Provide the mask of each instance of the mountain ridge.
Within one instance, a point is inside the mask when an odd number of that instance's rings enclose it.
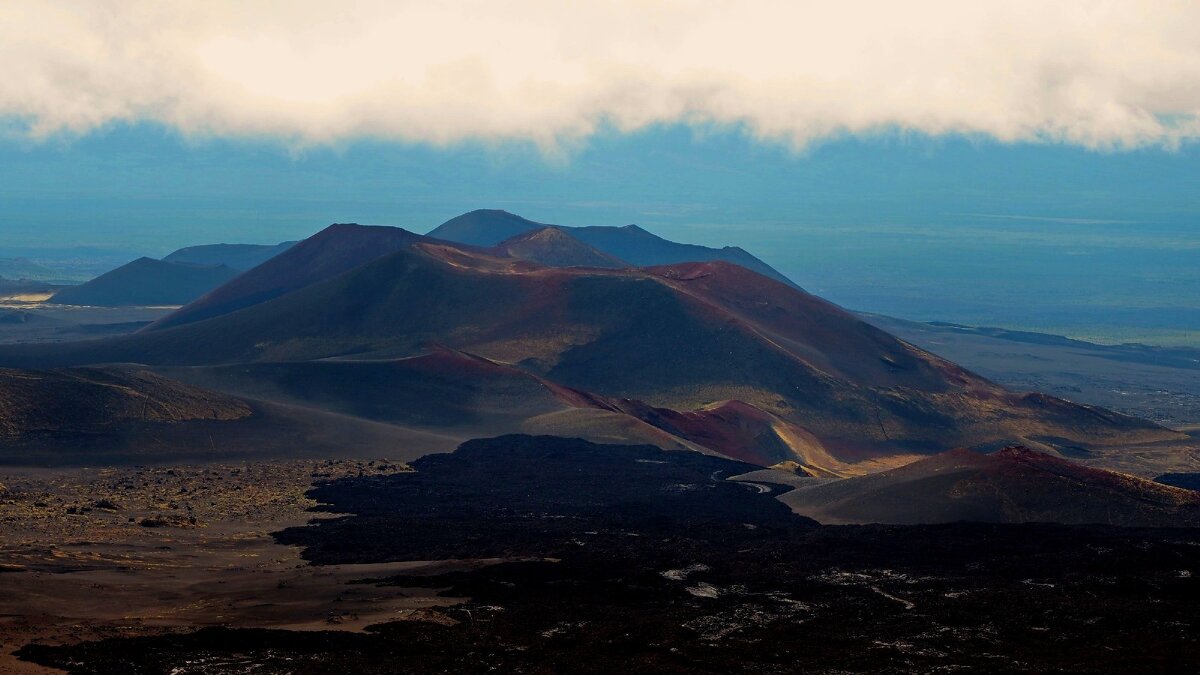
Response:
[[[342,359],[393,359],[423,354],[434,343],[520,369],[552,383],[610,402],[611,409],[690,439],[744,453],[747,438],[763,438],[764,448],[786,446],[792,457],[775,451],[756,458],[773,463],[806,454],[850,465],[898,454],[924,454],[962,445],[985,447],[1006,441],[1060,438],[1081,445],[1175,438],[1175,433],[1152,424],[1046,397],[1018,395],[891,336],[826,301],[733,264],[715,261],[639,269],[551,268],[398,230],[342,225],[328,229],[260,267],[300,271],[289,280],[300,288],[211,318],[120,338],[42,348],[0,348],[0,362],[18,365],[74,365],[103,362],[138,362],[165,367]],[[393,243],[395,250],[379,256],[378,235]],[[304,286],[318,268],[335,275]],[[729,400],[748,407],[711,411]],[[638,403],[611,404],[618,398]]]
[[[429,232],[427,236],[448,241],[483,247],[495,246],[506,240],[532,230],[554,227],[583,243],[629,264],[640,267],[688,262],[703,262],[713,260],[726,260],[799,288],[795,283],[769,265],[740,248],[729,246],[720,249],[666,240],[636,225],[616,226],[568,226],[539,223],[499,209],[478,209],[451,219]]]

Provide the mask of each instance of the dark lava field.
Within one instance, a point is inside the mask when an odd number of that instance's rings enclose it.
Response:
[[[327,511],[347,515],[277,532],[278,541],[304,547],[304,557],[317,565],[414,560],[477,559],[480,564],[441,574],[364,579],[359,583],[441,591],[448,603],[413,620],[379,624],[362,633],[213,628],[177,635],[109,639],[70,646],[26,645],[22,658],[81,674],[350,673],[611,673],[946,672],[968,669],[995,672],[1184,672],[1199,659],[1200,531],[1045,525],[823,526],[792,513],[774,497],[787,488],[724,480],[757,467],[696,453],[663,451],[647,446],[607,446],[549,437],[512,436],[469,442],[453,453],[416,460],[413,473],[342,478],[320,484],[310,493]]]

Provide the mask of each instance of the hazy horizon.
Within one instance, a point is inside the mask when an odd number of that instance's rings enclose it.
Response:
[[[1200,323],[1200,161],[1200,51],[1192,31],[1200,12],[1186,4],[927,3],[911,6],[767,2],[748,12],[728,3],[605,3],[568,9],[534,0],[500,11],[483,3],[357,3],[353,11],[331,12],[321,3],[177,3],[63,7],[21,0],[0,9],[0,35],[8,62],[20,64],[0,86],[0,256],[44,257],[63,247],[94,247],[89,275],[128,258],[212,242],[271,243],[302,238],[333,222],[385,223],[424,233],[450,217],[475,208],[502,208],[538,221],[571,225],[636,223],[675,241],[745,248],[813,292],[849,307],[910,318],[1033,328],[1110,341],[1194,343]]]
[[[385,223],[424,233],[457,214],[477,208],[502,208],[540,222],[571,225],[636,223],[666,238],[712,246],[740,245],[809,290],[848,307],[907,318],[1035,329],[1106,341],[1194,344],[1200,328],[1200,195],[1186,186],[1200,183],[1196,146],[1106,153],[1067,146],[892,134],[828,141],[798,153],[728,129],[699,134],[682,126],[597,137],[568,157],[552,162],[528,145],[433,147],[366,141],[293,153],[273,141],[189,140],[157,127],[120,126],[84,137],[45,143],[9,139],[0,143],[3,239],[0,256],[54,257],[48,249],[93,247],[105,266],[142,255],[160,257],[180,247],[208,243],[274,243],[306,237],[333,222]]]

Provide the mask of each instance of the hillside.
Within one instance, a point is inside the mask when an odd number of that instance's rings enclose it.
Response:
[[[275,298],[335,276],[412,243],[418,236],[399,228],[335,224],[272,258],[218,289],[148,327],[150,331],[191,323],[224,314]]]
[[[174,382],[145,371],[128,372],[106,369],[85,368],[43,371],[0,370],[0,438],[12,439],[24,434],[46,434],[95,433],[132,421],[155,422],[179,422],[193,420],[231,420],[249,416],[250,407],[233,398]]]
[[[238,271],[226,266],[211,266],[161,261],[148,258],[140,258],[78,286],[63,288],[50,299],[56,304],[111,307],[126,306],[169,306],[189,303],[236,276]]]
[[[20,281],[40,281],[44,282],[61,278],[61,274],[50,268],[25,258],[0,258],[0,279],[4,279]]]
[[[619,442],[636,442],[715,453],[765,466],[795,459],[824,474],[851,475],[862,469],[838,461],[823,453],[818,442],[776,416],[741,402],[729,401],[695,411],[679,412],[633,400],[600,396],[558,385],[521,369],[450,349],[436,348],[432,352],[411,358],[385,361],[330,360],[311,362],[275,362],[206,367],[166,367],[157,370],[177,380],[240,396],[318,408],[357,417],[466,438],[528,432]]]
[[[442,436],[314,409],[237,397],[166,378],[138,367],[107,367],[42,370],[0,369],[0,465],[57,465],[109,463],[144,463],[260,457],[291,457],[389,456],[403,460],[452,449],[463,438]]]
[[[633,266],[649,266],[691,262],[725,261],[742,266],[776,280],[795,286],[793,282],[765,263],[738,247],[712,248],[698,245],[678,243],[661,238],[635,225],[571,227],[538,223],[501,210],[476,210],[449,220],[427,234],[432,238],[482,247],[492,247],[523,233],[553,227],[577,240],[606,254]]]
[[[706,445],[690,443],[683,435],[674,433],[599,397],[556,385],[526,371],[462,352],[436,347],[429,353],[409,358],[384,361],[331,360],[312,362],[275,362],[206,367],[159,367],[158,371],[181,381],[239,396],[316,409],[463,440],[471,438],[529,431],[615,443],[650,443],[664,448],[719,451]]]
[[[925,524],[965,521],[1008,523],[1039,522],[1154,527],[1195,526],[1200,524],[1200,493],[1168,486],[1119,473],[1084,467],[1079,464],[1021,447],[1009,447],[988,456],[968,450],[954,450],[884,472],[797,489],[780,497],[797,512],[827,524],[850,523]]]
[[[226,291],[257,275],[297,285],[320,269],[350,264],[344,253],[363,254],[376,238],[394,236],[395,252],[288,294],[276,285],[279,297],[201,322],[114,339],[46,347],[6,347],[0,351],[1,362],[27,366],[136,362],[168,366],[307,361],[330,358],[393,359],[425,354],[432,343],[518,368],[545,381],[595,398],[579,407],[616,411],[720,452],[758,452],[758,460],[824,462],[833,473],[854,473],[838,467],[966,446],[989,447],[1019,441],[1044,447],[1106,445],[1179,438],[1178,434],[1149,423],[1039,395],[1015,395],[952,364],[898,340],[822,299],[736,266],[721,262],[622,270],[548,268],[385,228],[341,226],[327,230],[219,290]],[[639,406],[694,415],[687,423]],[[181,313],[203,308],[221,293],[215,292]],[[745,439],[764,439],[760,448]]]

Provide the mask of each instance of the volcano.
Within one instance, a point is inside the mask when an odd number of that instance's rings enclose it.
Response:
[[[538,403],[516,416],[545,423],[548,416],[569,411],[572,426],[580,422],[581,409],[590,421],[615,415],[664,432],[681,443],[765,464],[791,460],[839,476],[862,472],[854,467],[892,458],[895,463],[957,447],[987,448],[1014,442],[1046,447],[1046,438],[1081,447],[1174,439],[1179,434],[1140,420],[1038,394],[1016,394],[898,339],[830,303],[797,288],[725,261],[698,262],[642,268],[552,267],[511,256],[507,251],[450,243],[394,228],[334,225],[134,336],[50,346],[22,345],[0,349],[0,363],[30,367],[129,362],[158,367],[222,368],[232,383],[239,364],[276,373],[263,381],[287,383],[281,395],[396,423],[439,427],[436,413],[417,421],[353,401],[364,367],[345,364],[405,360],[446,348],[468,360],[433,369],[445,393],[478,375],[476,367],[458,367],[478,358],[555,392],[562,411]],[[487,407],[495,400],[479,395],[473,405]],[[451,400],[431,392],[430,405]],[[211,377],[205,386],[227,387]],[[320,383],[345,382],[341,390]]]

